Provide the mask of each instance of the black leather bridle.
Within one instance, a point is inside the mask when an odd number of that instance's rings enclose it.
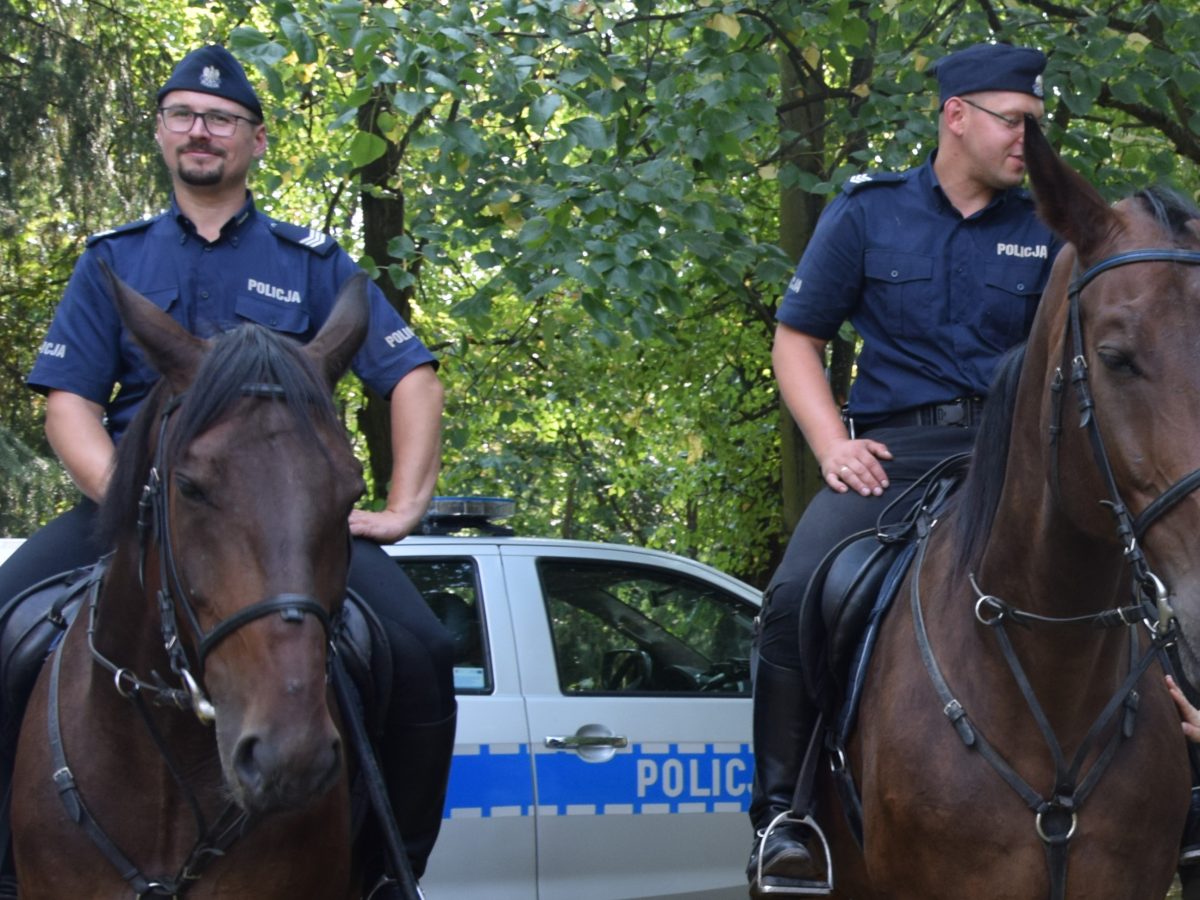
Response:
[[[1117,533],[1134,581],[1132,605],[1084,616],[1052,617],[1024,612],[981,590],[971,575],[971,585],[976,595],[976,618],[996,635],[1003,656],[1045,740],[1056,768],[1054,786],[1049,798],[1039,793],[995,750],[952,691],[937,662],[924,624],[919,591],[920,571],[928,541],[921,541],[911,580],[910,603],[921,657],[946,714],[965,746],[978,752],[1035,814],[1035,829],[1046,850],[1052,900],[1065,898],[1068,848],[1076,829],[1079,810],[1114,757],[1119,743],[1132,735],[1139,699],[1136,684],[1155,659],[1166,661],[1165,650],[1177,640],[1177,627],[1166,586],[1153,572],[1139,542],[1152,525],[1200,486],[1200,468],[1178,479],[1134,517],[1123,500],[1097,423],[1084,349],[1080,307],[1080,293],[1100,275],[1115,268],[1143,262],[1167,262],[1200,266],[1200,252],[1178,249],[1145,249],[1116,254],[1095,264],[1074,279],[1069,287],[1069,328],[1063,340],[1063,362],[1052,381],[1052,489],[1058,493],[1058,460],[1065,369],[1076,392],[1081,428],[1087,428],[1094,459],[1105,483],[1109,499],[1102,501],[1115,517]],[[1023,626],[1092,624],[1097,627],[1129,627],[1129,672],[1090,728],[1072,760],[1068,761],[1023,669],[1004,627],[1008,620]],[[1135,627],[1140,617],[1152,634],[1148,647],[1139,655]],[[1101,736],[1122,711],[1122,723],[1100,747]],[[1095,760],[1085,773],[1082,766],[1095,750]]]
[[[100,576],[94,577],[89,588],[88,646],[95,662],[112,673],[117,691],[133,704],[193,814],[197,837],[192,851],[174,876],[148,877],[106,833],[86,805],[66,755],[62,732],[59,699],[64,640],[55,649],[51,670],[47,721],[54,784],[68,814],[88,835],[97,848],[129,884],[138,898],[181,898],[211,861],[223,855],[245,833],[250,817],[231,800],[210,823],[144,702],[147,696],[158,704],[190,708],[202,723],[211,724],[216,712],[200,686],[205,660],[217,645],[240,627],[277,611],[286,622],[301,623],[306,615],[313,615],[321,624],[330,647],[327,656],[327,674],[334,658],[331,615],[313,597],[285,592],[242,608],[205,633],[180,576],[171,539],[168,511],[169,466],[165,447],[168,421],[184,400],[181,394],[166,402],[161,414],[155,458],[139,502],[139,581],[145,589],[145,564],[152,535],[157,548],[160,582],[157,598],[163,642],[173,671],[181,679],[183,690],[171,688],[156,674],[150,683],[105,657],[95,645]],[[185,612],[196,644],[196,673],[194,677],[177,625],[176,604]],[[243,384],[243,396],[275,398],[285,395],[280,384]]]
[[[1200,265],[1200,252],[1180,249],[1143,249],[1116,254],[1095,264],[1074,279],[1069,289],[1069,336],[1064,336],[1064,365],[1058,369],[1052,386],[1053,420],[1051,428],[1051,442],[1056,445],[1062,430],[1061,422],[1064,369],[1069,367],[1071,384],[1075,387],[1081,427],[1087,428],[1095,462],[1105,482],[1109,497],[1104,503],[1116,519],[1116,530],[1135,582],[1135,598],[1147,606],[1147,621],[1155,621],[1154,632],[1162,637],[1173,627],[1174,617],[1166,588],[1152,570],[1140,546],[1140,540],[1154,523],[1200,486],[1200,469],[1194,470],[1172,484],[1134,518],[1120,493],[1096,418],[1094,400],[1091,393],[1084,350],[1080,306],[1080,292],[1100,275],[1118,267],[1145,262],[1168,262],[1189,265]],[[1054,488],[1058,487],[1058,455],[1056,446],[1052,457]]]
[[[182,582],[171,536],[168,508],[169,465],[165,451],[168,424],[171,414],[181,405],[183,394],[168,401],[162,412],[154,463],[144,486],[139,506],[140,555],[139,575],[145,587],[145,557],[151,528],[157,545],[160,580],[157,596],[163,642],[172,670],[180,679],[191,697],[193,712],[205,723],[213,721],[215,711],[201,689],[206,659],[216,646],[238,629],[260,618],[278,612],[284,621],[299,624],[307,614],[315,617],[324,630],[326,643],[330,642],[332,627],[330,614],[315,598],[303,594],[285,593],[266,598],[239,610],[206,632],[189,598],[190,594]],[[178,629],[177,608],[184,612],[196,644],[195,676]],[[242,386],[244,396],[275,398],[284,395],[281,385],[255,383]]]

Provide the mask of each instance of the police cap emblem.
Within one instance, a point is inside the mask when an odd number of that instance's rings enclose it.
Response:
[[[205,66],[201,72],[200,81],[201,85],[211,90],[215,90],[219,89],[221,82],[221,72],[216,66]]]

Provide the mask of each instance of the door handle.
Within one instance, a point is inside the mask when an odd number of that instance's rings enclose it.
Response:
[[[575,734],[560,736],[547,736],[544,740],[545,746],[552,749],[580,749],[601,747],[619,749],[628,747],[628,738],[619,735]]]

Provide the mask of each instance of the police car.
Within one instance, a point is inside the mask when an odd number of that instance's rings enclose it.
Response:
[[[413,535],[389,549],[455,636],[459,722],[443,828],[421,884],[431,898],[615,900],[619,898],[744,898],[746,890],[743,868],[751,834],[747,817],[752,778],[749,658],[759,592],[709,567],[678,556],[628,546],[507,536],[494,522],[512,512],[509,501],[446,498],[435,501],[425,531],[446,533],[470,524],[484,536]]]
[[[752,781],[750,651],[760,595],[753,588],[717,570],[675,555],[627,546],[511,536],[498,522],[512,513],[511,501],[473,498],[436,499],[422,533],[385,548],[416,584],[454,637],[458,730],[442,830],[421,885],[429,897],[439,900],[616,900],[621,897],[714,900],[746,897],[744,866],[751,836],[747,815]]]

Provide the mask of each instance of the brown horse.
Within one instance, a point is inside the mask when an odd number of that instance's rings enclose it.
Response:
[[[360,896],[352,845],[346,754],[328,684],[330,632],[344,598],[349,557],[348,513],[363,489],[361,474],[329,394],[365,335],[368,313],[362,277],[350,282],[322,331],[304,348],[265,329],[249,325],[208,342],[193,338],[149,302],[111,277],[122,320],[162,377],[123,441],[103,512],[116,550],[39,679],[21,731],[14,783],[14,850],[22,899],[166,897],[336,900]]]
[[[1162,900],[1173,878],[1188,800],[1189,768],[1177,713],[1164,690],[1156,651],[1174,635],[1169,603],[1176,602],[1184,654],[1200,640],[1200,549],[1200,495],[1193,494],[1200,475],[1200,225],[1187,205],[1162,192],[1146,191],[1113,206],[1056,156],[1028,116],[1024,151],[1042,219],[1070,242],[1056,262],[1027,345],[1001,369],[964,487],[930,532],[880,629],[856,725],[841,749],[861,801],[861,849],[843,815],[844,804],[828,780],[823,788],[838,897],[945,900],[964,898]],[[1185,674],[1198,684],[1195,654]]]

